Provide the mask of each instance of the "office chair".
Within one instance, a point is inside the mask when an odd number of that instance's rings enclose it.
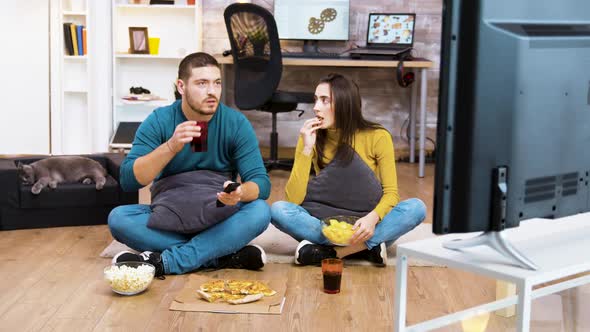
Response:
[[[295,111],[298,103],[313,103],[314,93],[278,91],[277,89],[282,75],[282,58],[277,27],[273,15],[268,11],[260,6],[248,3],[235,3],[228,6],[224,12],[225,23],[230,41],[235,73],[234,80],[235,105],[242,110],[257,110],[272,113],[272,130],[270,136],[270,158],[264,161],[267,171],[277,168],[284,169],[292,169],[293,160],[278,160],[278,149],[277,113]]]

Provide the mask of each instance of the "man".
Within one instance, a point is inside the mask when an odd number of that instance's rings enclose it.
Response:
[[[228,218],[196,234],[184,234],[154,229],[147,226],[152,211],[149,205],[128,205],[115,208],[109,216],[109,227],[114,238],[136,250],[145,252],[138,255],[130,252],[119,253],[113,258],[113,262],[132,261],[142,261],[150,263],[156,267],[156,276],[186,273],[202,267],[259,269],[265,265],[266,256],[262,248],[247,244],[266,229],[270,221],[270,210],[264,199],[268,198],[270,191],[270,181],[263,163],[254,130],[245,116],[239,112],[219,103],[222,88],[220,66],[211,55],[199,52],[188,55],[181,61],[178,73],[177,88],[182,98],[168,106],[159,108],[149,115],[137,131],[131,151],[121,166],[120,181],[124,190],[136,190],[151,183],[176,174],[197,170],[238,173],[243,184],[231,193],[217,192],[217,199],[228,206],[239,205],[239,210]],[[194,153],[190,141],[201,136],[201,129],[196,121],[208,122],[208,150],[204,153]]]

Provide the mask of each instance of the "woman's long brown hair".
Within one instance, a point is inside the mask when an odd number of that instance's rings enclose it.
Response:
[[[335,159],[340,159],[346,166],[352,161],[354,154],[354,136],[357,131],[383,128],[381,125],[367,120],[362,116],[362,104],[358,86],[352,81],[339,74],[332,73],[319,80],[318,85],[324,83],[329,84],[330,88],[332,108],[334,111],[334,126],[340,133]],[[327,137],[327,129],[321,129],[317,131],[316,145],[315,145],[318,158],[318,165],[320,169],[324,167],[324,149]]]

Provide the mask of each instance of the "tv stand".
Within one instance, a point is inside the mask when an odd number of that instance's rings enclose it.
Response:
[[[537,270],[538,268],[535,264],[513,246],[504,236],[503,230],[505,229],[507,193],[508,189],[508,168],[505,166],[499,166],[493,169],[492,178],[492,197],[490,218],[491,230],[485,232],[477,237],[451,241],[443,243],[443,247],[452,250],[459,250],[476,246],[485,245],[495,250],[504,256],[514,261],[518,262],[519,266],[532,270]]]
[[[532,270],[536,270],[539,268],[535,264],[513,246],[505,236],[503,231],[491,231],[489,232],[485,232],[477,237],[459,240],[454,240],[443,243],[443,247],[453,250],[459,250],[482,245],[486,245],[491,248],[497,251],[504,256],[517,262],[523,267]]]
[[[481,245],[468,251],[447,250],[441,245],[455,238],[465,239],[472,238],[473,234],[451,234],[397,245],[396,258],[396,287],[395,294],[396,300],[394,321],[398,332],[410,331],[430,331],[470,317],[517,305],[516,330],[523,332],[529,331],[531,316],[531,301],[537,298],[590,283],[590,261],[586,253],[590,252],[590,212],[556,219],[531,219],[523,221],[519,227],[507,229],[501,233],[538,264],[539,269],[533,271],[512,265],[505,257]],[[415,324],[411,326],[406,326],[407,285],[413,280],[408,278],[408,260],[413,258],[424,260],[516,285],[517,294],[488,303]]]

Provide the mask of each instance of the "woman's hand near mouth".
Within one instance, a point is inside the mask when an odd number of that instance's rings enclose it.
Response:
[[[322,123],[316,115],[316,118],[309,119],[305,121],[301,129],[300,130],[300,134],[303,140],[304,146],[303,153],[308,156],[312,153],[316,140],[317,134],[316,136],[316,131],[321,128]]]

